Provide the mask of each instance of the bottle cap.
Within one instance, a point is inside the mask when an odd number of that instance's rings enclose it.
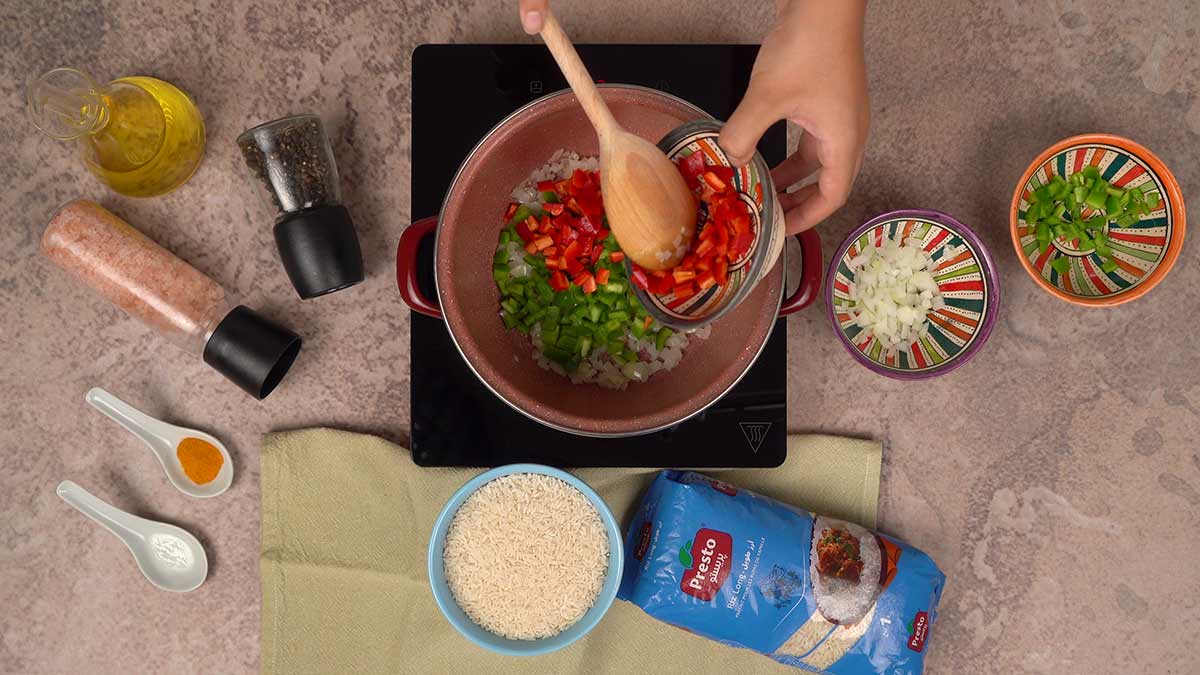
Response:
[[[357,236],[348,210],[343,205],[325,205],[284,216],[275,226],[274,235],[283,265],[294,288],[302,299],[309,299],[355,285],[364,279],[362,256]]]
[[[272,392],[285,375],[297,356],[301,346],[301,338],[290,330],[265,318],[246,307],[239,305],[230,311],[217,326],[205,345],[203,356],[205,362],[247,392],[261,400]]]

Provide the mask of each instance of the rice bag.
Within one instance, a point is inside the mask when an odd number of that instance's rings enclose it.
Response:
[[[625,539],[626,562],[618,597],[633,603],[659,620],[731,646],[755,650],[789,666],[832,675],[921,674],[945,576],[927,555],[901,542],[843,521],[819,516],[693,472],[662,471],[644,497]]]

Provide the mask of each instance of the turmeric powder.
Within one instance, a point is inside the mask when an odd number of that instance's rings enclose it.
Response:
[[[180,442],[177,448],[177,455],[184,472],[191,481],[199,485],[208,483],[215,479],[223,465],[224,459],[219,449],[212,444],[199,438],[187,437]]]

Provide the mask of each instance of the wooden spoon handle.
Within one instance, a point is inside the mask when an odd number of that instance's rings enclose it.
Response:
[[[552,12],[547,12],[543,22],[541,36],[601,139],[610,134],[618,125],[601,96],[599,91],[570,40],[563,30]]]

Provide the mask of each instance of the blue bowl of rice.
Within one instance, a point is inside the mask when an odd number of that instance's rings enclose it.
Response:
[[[438,608],[457,631],[477,645],[501,654],[521,656],[545,654],[563,648],[587,634],[607,612],[617,593],[623,567],[622,535],[615,517],[597,493],[573,475],[551,467],[532,464],[513,464],[486,471],[463,485],[444,506],[434,526],[429,543],[427,560],[429,581]]]

